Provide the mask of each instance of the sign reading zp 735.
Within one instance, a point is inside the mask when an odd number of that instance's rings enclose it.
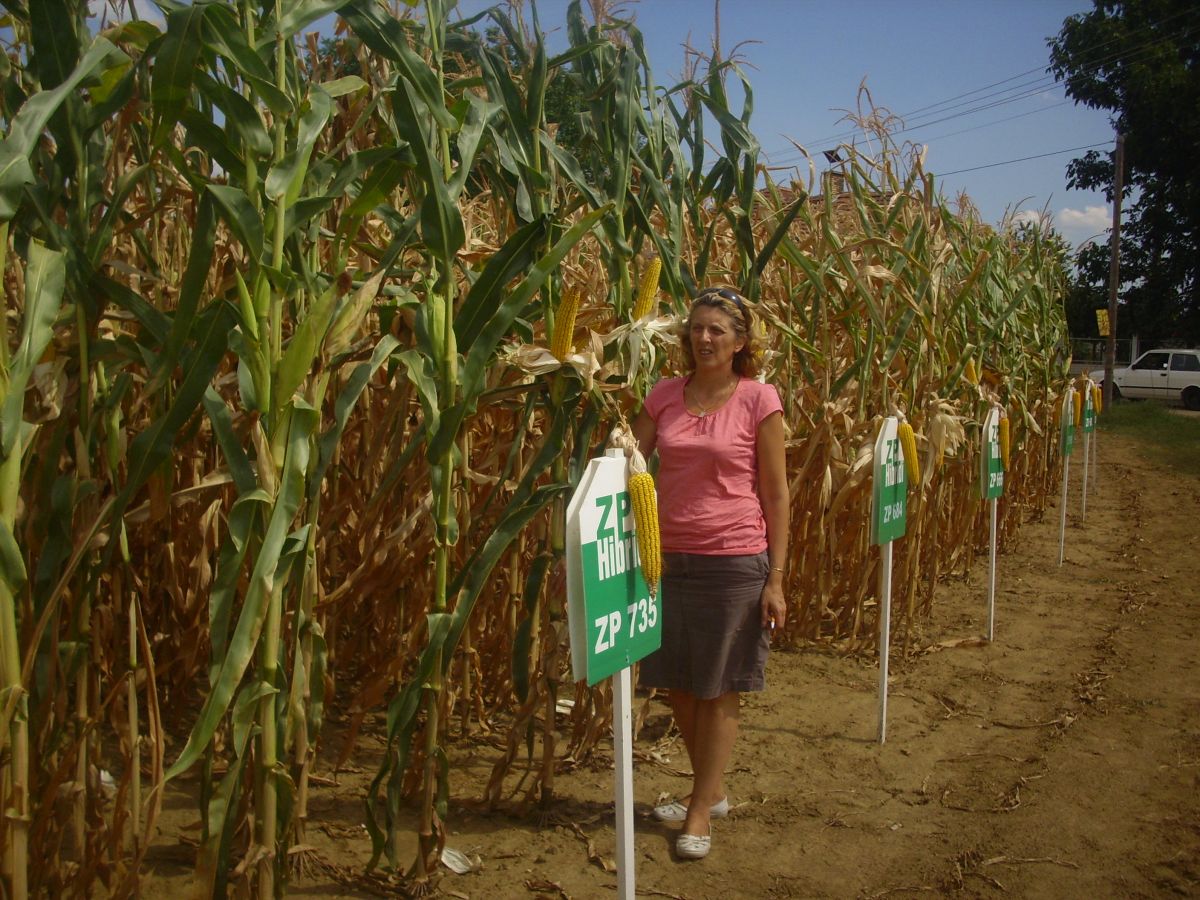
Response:
[[[630,496],[626,488],[626,466],[623,451],[610,451],[613,455],[591,460],[567,509],[568,616],[573,676],[595,684],[658,649],[661,639],[661,619],[659,601],[651,597],[640,570]]]

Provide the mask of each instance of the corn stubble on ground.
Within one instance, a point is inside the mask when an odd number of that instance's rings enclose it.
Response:
[[[741,740],[726,779],[734,811],[714,828],[714,853],[702,864],[679,864],[670,853],[674,830],[647,815],[660,792],[687,790],[687,760],[664,705],[652,700],[635,753],[636,859],[639,890],[670,897],[877,897],[961,892],[963,896],[1072,897],[1194,895],[1200,888],[1200,685],[1197,670],[1197,537],[1189,525],[1200,505],[1200,481],[1176,477],[1147,460],[1138,445],[1125,437],[1103,435],[1099,467],[1092,470],[1087,522],[1080,522],[1079,477],[1070,488],[1067,562],[1057,569],[1057,509],[1030,523],[999,561],[996,643],[982,642],[987,558],[979,557],[966,577],[947,582],[937,615],[922,624],[908,656],[893,654],[888,744],[875,744],[876,671],[869,661],[815,646],[772,656],[767,692],[744,697]],[[480,864],[472,874],[443,876],[440,886],[446,896],[501,898],[610,896],[614,884],[611,745],[604,743],[595,758],[560,773],[556,804],[543,818],[482,811],[456,801],[448,844]],[[314,788],[312,807],[324,824],[311,842],[321,857],[340,863],[341,880],[319,869],[292,885],[293,896],[369,896],[376,891],[354,881],[370,845],[357,822],[361,792],[379,748],[378,729],[364,740],[356,765]],[[483,735],[458,744],[453,754],[456,796],[478,796],[486,778],[496,739]],[[191,877],[185,861],[168,862],[170,841],[162,842],[145,895],[166,898]],[[162,828],[186,836],[187,803]]]

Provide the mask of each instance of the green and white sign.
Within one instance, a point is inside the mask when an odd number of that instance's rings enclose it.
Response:
[[[904,535],[906,528],[906,504],[907,482],[903,452],[897,433],[899,420],[895,417],[888,417],[883,420],[874,448],[873,498],[872,511],[872,544],[883,545]]]
[[[1075,429],[1074,420],[1074,388],[1069,388],[1065,396],[1061,415],[1062,429],[1062,451],[1065,456],[1071,456],[1074,448]]]
[[[985,417],[981,439],[980,466],[980,491],[983,499],[996,499],[1003,495],[1004,484],[1004,471],[999,440],[999,432],[1000,412],[994,406]]]
[[[568,619],[573,677],[593,685],[657,650],[661,642],[661,614],[657,598],[651,597],[641,573],[630,494],[627,489],[626,461],[623,450],[608,450],[606,457],[591,459],[567,508]]]
[[[1082,421],[1083,432],[1090,435],[1095,429],[1097,416],[1093,402],[1092,382],[1088,381],[1084,391],[1084,399],[1082,415],[1083,423]]]

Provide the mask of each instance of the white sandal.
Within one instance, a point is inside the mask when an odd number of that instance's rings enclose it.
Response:
[[[676,800],[654,807],[652,814],[656,820],[664,822],[683,822],[686,818],[688,806],[680,801]],[[710,818],[723,818],[728,815],[730,808],[727,796],[710,807]]]
[[[702,859],[709,854],[711,847],[711,835],[694,835],[683,833],[676,838],[676,852],[679,857],[685,859]]]

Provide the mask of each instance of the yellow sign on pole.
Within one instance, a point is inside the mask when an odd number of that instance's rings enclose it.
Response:
[[[1109,336],[1109,318],[1107,309],[1096,309],[1096,317],[1098,328],[1098,334],[1103,337]]]

